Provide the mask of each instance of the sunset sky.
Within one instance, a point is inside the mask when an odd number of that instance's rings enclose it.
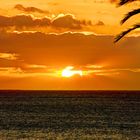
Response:
[[[140,89],[140,30],[138,29],[132,32],[116,44],[113,43],[114,38],[117,34],[131,26],[135,23],[139,22],[140,16],[138,15],[132,18],[121,27],[119,23],[127,12],[140,6],[139,1],[122,7],[117,7],[117,0],[37,0],[1,0],[0,3],[0,89],[12,89],[55,90],[132,90],[136,90]]]

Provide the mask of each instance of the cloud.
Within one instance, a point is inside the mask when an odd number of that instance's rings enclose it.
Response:
[[[3,27],[9,27],[13,26],[17,28],[27,27],[42,26],[46,26],[50,25],[50,19],[48,18],[36,19],[32,16],[30,15],[19,15],[15,16],[9,17],[4,16],[0,16],[0,26]]]
[[[123,40],[115,47],[113,43],[114,37],[107,35],[99,35],[80,33],[73,33],[69,32],[61,34],[47,34],[39,32],[13,32],[15,33],[0,32],[1,36],[0,37],[0,52],[13,52],[19,55],[19,59],[22,60],[28,64],[47,65],[51,66],[52,65],[64,66],[69,65],[88,65],[86,64],[98,65],[112,68],[117,67],[122,68],[139,67],[140,63],[140,54],[139,56],[140,48],[140,43],[139,41],[140,37],[128,37]]]
[[[34,7],[24,7],[23,5],[19,4],[17,4],[17,6],[16,4],[14,8],[21,11],[29,13],[37,12],[38,13],[45,14],[49,14],[49,11],[44,11],[38,8]]]
[[[26,72],[20,68],[10,67],[2,67],[4,68],[0,68],[0,89],[42,89],[56,89],[54,90],[59,89],[59,90],[66,89],[76,89],[74,90],[79,89],[83,90],[90,89],[97,89],[112,90],[116,89],[118,90],[131,89],[129,90],[136,89],[134,90],[139,89],[140,75],[140,73],[139,68],[137,72],[133,72],[130,70],[125,70],[118,69],[108,70],[104,69],[100,71],[91,70],[87,70],[85,71],[89,74],[88,75],[80,76],[74,76],[70,78],[63,78],[60,76],[56,76],[56,70],[58,73],[58,68],[57,68],[52,71],[43,72],[37,71],[30,71]],[[75,69],[77,69],[76,66]],[[138,82],[133,82],[136,81]]]
[[[92,23],[90,21],[86,22],[85,20],[80,20],[76,19],[73,15],[69,14],[64,15],[62,14],[59,15],[55,18],[49,19],[51,18],[46,17],[42,18],[35,18],[34,16],[30,15],[18,15],[10,17],[6,16],[0,16],[0,27],[6,28],[7,27],[15,27],[17,29],[32,28],[36,27],[36,28],[40,27],[44,27],[48,28],[46,27],[61,29],[61,28],[66,29],[73,29],[71,30],[80,29],[84,27],[82,26],[91,26]]]
[[[32,64],[27,64],[23,66],[25,67],[19,67],[21,66],[15,67],[14,66],[8,67],[0,67],[0,77],[3,76],[12,77],[16,77],[20,78],[25,77],[36,77],[36,78],[40,76],[43,77],[43,76],[48,77],[46,76],[56,77],[60,78],[63,75],[67,77],[67,75],[65,75],[65,71],[70,71],[74,73],[72,75],[78,74],[82,77],[86,77],[103,76],[112,77],[116,76],[118,77],[120,75],[125,74],[125,75],[129,74],[133,75],[134,74],[140,74],[140,68],[115,68],[113,69],[104,67],[100,68],[101,67],[90,68],[86,68],[86,65],[76,66],[66,66],[65,68],[61,66],[62,67],[51,66]]]
[[[46,69],[48,67],[45,65],[41,65],[33,64],[29,64],[25,66],[27,67],[26,68],[41,69]]]
[[[85,66],[86,68],[93,69],[100,69],[104,67],[100,65],[95,65],[89,64]]]
[[[18,59],[18,55],[14,53],[0,53],[0,59],[13,60],[17,60]]]
[[[21,69],[22,68],[10,67],[0,67],[0,76],[13,77],[15,76],[13,75],[18,75],[16,76],[20,75],[19,76],[24,73],[23,72]]]
[[[95,24],[99,26],[104,26],[105,24],[103,23],[105,22],[99,21]]]
[[[61,14],[63,15],[60,15],[52,21],[52,26],[59,28],[58,27],[62,28],[77,29],[81,29],[83,25],[84,26],[88,25],[88,23],[86,23],[86,21],[77,20],[74,16],[70,14],[65,15]]]
[[[10,54],[18,54],[18,61],[13,61],[5,59],[0,59],[0,88],[4,88],[35,89],[139,89],[140,77],[140,54],[139,56],[140,48],[140,37],[129,37],[125,38],[114,47],[113,41],[114,37],[107,35],[100,35],[80,33],[73,33],[69,32],[61,34],[46,34],[38,32],[23,32],[18,33],[0,32],[0,52],[13,52]],[[75,76],[71,78],[65,79],[60,76],[63,69],[68,66],[74,66],[75,70],[82,70],[84,75],[83,77]]]

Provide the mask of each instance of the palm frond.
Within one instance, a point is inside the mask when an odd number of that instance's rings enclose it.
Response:
[[[138,29],[136,28],[140,28],[140,24],[138,24],[134,25],[132,28],[130,28],[127,30],[116,36],[115,41],[114,39],[114,43],[118,42],[120,39],[133,30]]]
[[[121,6],[128,3],[135,1],[137,0],[120,0],[119,5],[120,6]]]
[[[138,9],[136,9],[132,11],[127,14],[126,15],[122,21],[121,20],[121,24],[123,24],[125,22],[131,17],[135,15],[140,13],[140,8]]]

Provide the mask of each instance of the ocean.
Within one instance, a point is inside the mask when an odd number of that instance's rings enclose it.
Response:
[[[15,91],[5,90],[1,90],[0,93],[0,140],[52,140],[140,140],[140,91],[25,91],[19,90]]]

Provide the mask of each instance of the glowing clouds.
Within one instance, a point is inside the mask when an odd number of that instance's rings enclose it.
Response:
[[[72,70],[75,68],[73,66],[69,66],[65,68],[62,72],[62,77],[71,77],[75,75],[79,75],[82,76],[83,75],[82,70]]]
[[[18,58],[18,54],[10,53],[0,53],[0,59],[13,60],[17,60]]]
[[[38,8],[34,7],[24,7],[23,5],[19,4],[17,4],[17,6],[16,4],[14,8],[20,11],[27,12],[27,13],[31,13],[35,12],[43,14],[49,14],[49,11],[44,11]]]

